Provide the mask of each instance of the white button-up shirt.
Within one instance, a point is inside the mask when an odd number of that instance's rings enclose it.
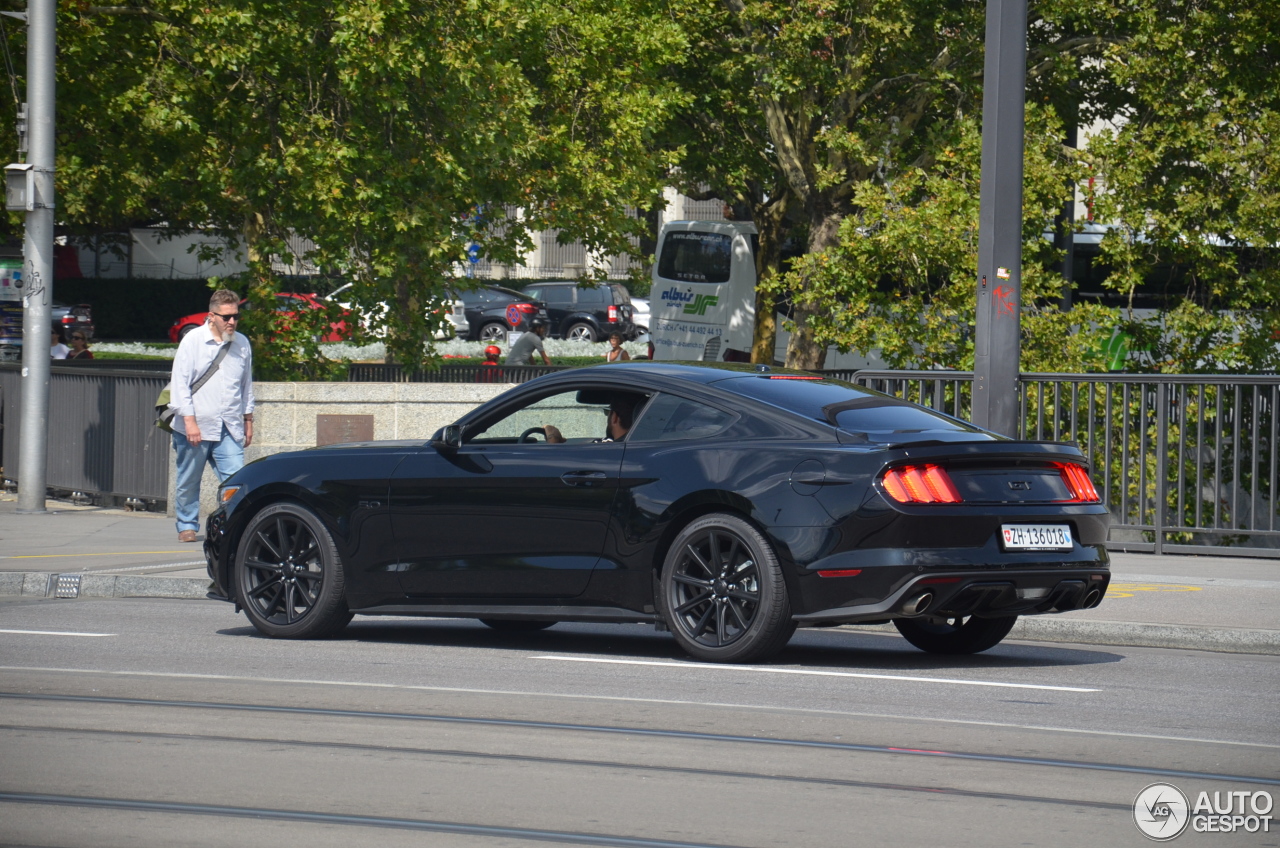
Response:
[[[203,440],[219,441],[223,423],[237,442],[244,442],[244,416],[254,411],[251,345],[245,336],[237,332],[229,343],[231,347],[216,371],[193,398],[191,388],[213,361],[223,344],[208,323],[186,334],[182,340],[175,356],[170,387],[170,404],[178,411],[172,426],[180,433],[184,431],[186,417],[194,415]]]

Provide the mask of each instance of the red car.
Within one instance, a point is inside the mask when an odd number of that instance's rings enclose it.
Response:
[[[291,316],[305,309],[324,309],[328,306],[313,294],[299,293],[280,293],[276,295],[276,312]],[[168,332],[171,342],[178,343],[190,331],[205,324],[209,312],[205,311],[181,317],[175,321]],[[344,319],[330,325],[331,331],[319,340],[323,342],[334,342],[346,340],[350,336]],[[240,305],[241,309],[248,308],[247,300],[241,300]],[[348,314],[344,311],[344,318]]]

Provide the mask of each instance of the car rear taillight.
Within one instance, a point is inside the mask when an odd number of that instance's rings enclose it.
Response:
[[[929,464],[898,466],[887,471],[881,481],[885,492],[896,501],[903,503],[960,503],[962,499],[945,470],[941,466]]]
[[[1056,464],[1060,474],[1072,496],[1067,502],[1092,503],[1100,503],[1101,499],[1086,470],[1081,465],[1072,463]]]
[[[527,314],[532,314],[538,311],[535,304],[527,302],[518,302],[514,304],[517,311]]]
[[[608,322],[615,323],[618,321],[618,307],[615,305],[610,305],[607,310]]]

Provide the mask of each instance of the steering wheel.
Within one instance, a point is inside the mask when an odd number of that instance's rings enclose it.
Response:
[[[537,439],[529,438],[534,435],[542,435],[544,442],[546,439],[546,430],[541,427],[530,427],[521,434],[518,441],[521,443],[536,443]]]

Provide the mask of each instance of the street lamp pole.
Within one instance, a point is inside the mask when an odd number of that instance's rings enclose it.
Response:
[[[1027,0],[988,0],[986,10],[986,53],[985,57],[976,322],[972,418],[974,424],[1010,436],[1018,436],[1018,382],[1020,366],[1021,240],[1022,219]]]
[[[54,194],[55,141],[54,136],[55,95],[55,38],[56,0],[28,0],[27,94],[29,114],[29,159],[32,175],[32,196],[26,213],[24,242],[22,392],[19,440],[18,513],[44,513],[48,458],[48,420],[50,373],[51,300],[53,277]]]

